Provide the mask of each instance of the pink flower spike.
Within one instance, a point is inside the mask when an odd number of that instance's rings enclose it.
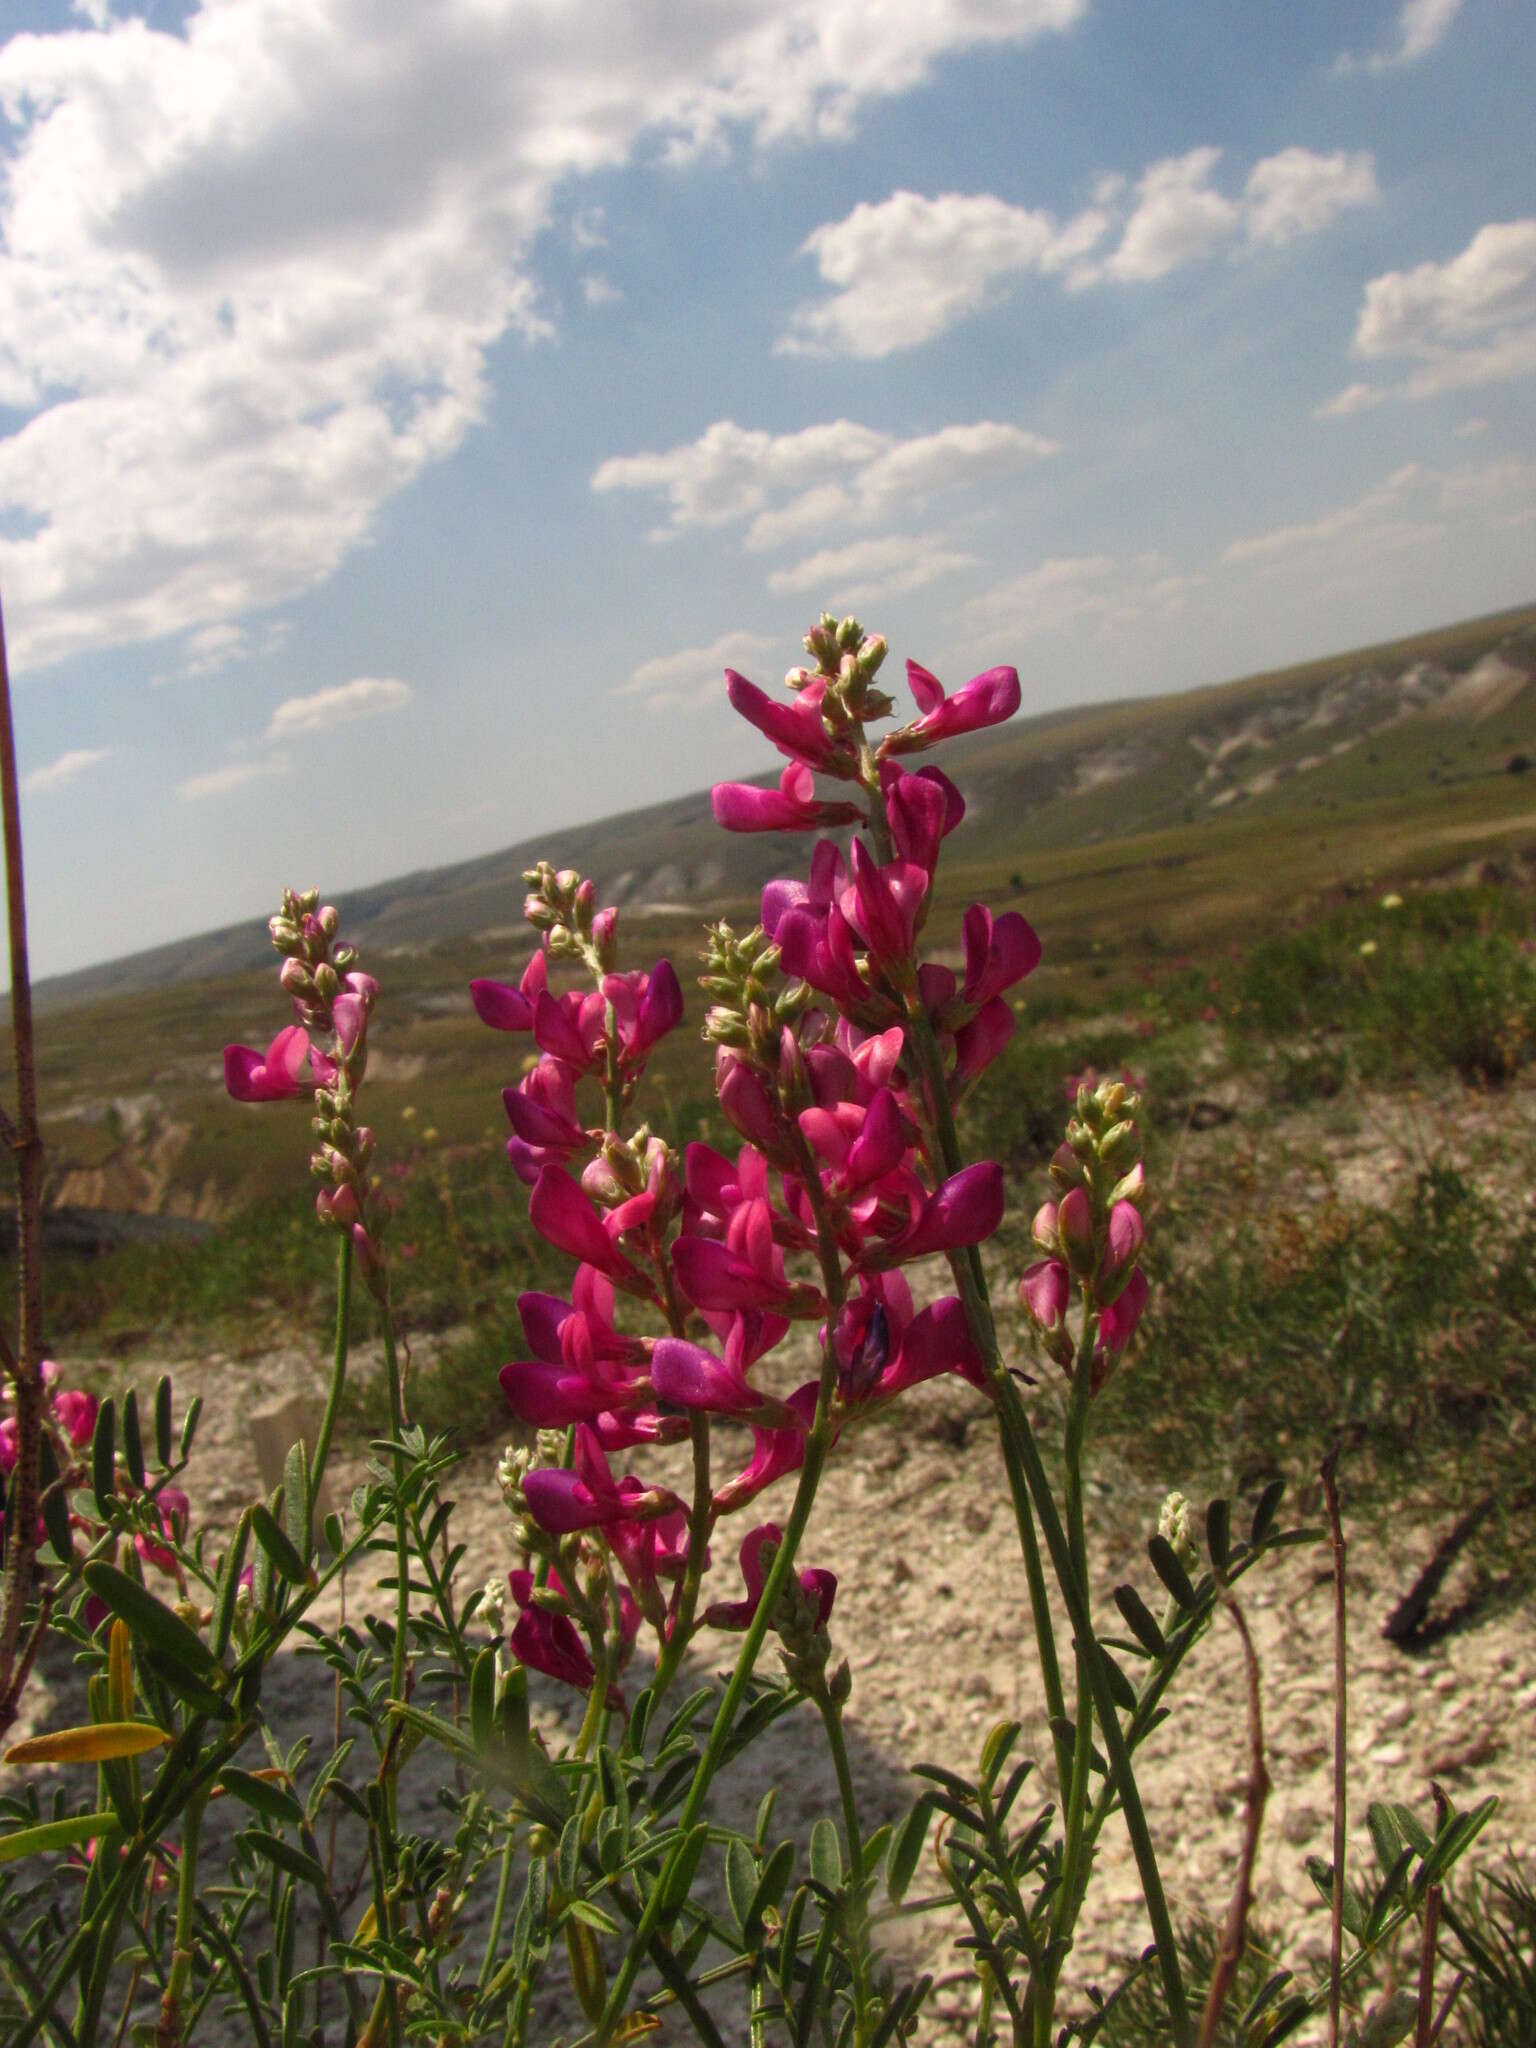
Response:
[[[291,1025],[278,1033],[264,1055],[252,1048],[232,1045],[224,1048],[225,1088],[234,1100],[250,1104],[294,1098],[309,1091],[300,1076],[311,1051],[308,1035],[301,1026]]]

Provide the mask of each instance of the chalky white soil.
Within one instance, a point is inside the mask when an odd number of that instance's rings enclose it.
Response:
[[[1055,1792],[1023,1572],[988,1410],[958,1383],[922,1388],[841,1449],[824,1485],[802,1556],[838,1574],[833,1654],[849,1658],[854,1683],[848,1721],[865,1832],[902,1812],[916,1792],[910,1766],[928,1759],[972,1769],[989,1726],[1008,1715],[1024,1722],[1022,1752],[1040,1759],[1041,1799]],[[1443,1532],[1414,1528],[1392,1541],[1352,1540],[1348,1561],[1350,1856],[1359,1870],[1373,1867],[1363,1820],[1368,1799],[1393,1798],[1429,1811],[1433,1779],[1460,1805],[1497,1792],[1502,1806],[1481,1847],[1483,1860],[1512,1855],[1536,1882],[1536,1606],[1495,1613],[1412,1657],[1383,1642],[1380,1623]],[[1258,1865],[1258,1918],[1280,1958],[1307,1980],[1326,1965],[1327,1921],[1302,1862],[1331,1848],[1332,1568],[1321,1546],[1283,1551],[1249,1575],[1240,1592],[1261,1665],[1267,1763],[1273,1782]],[[1220,1615],[1173,1692],[1174,1716],[1141,1751],[1140,1782],[1176,1917],[1222,1915],[1236,1865],[1247,1760],[1244,1680],[1237,1632]],[[206,1398],[191,1487],[203,1523],[226,1527],[260,1485],[246,1430],[249,1409],[274,1395],[317,1388],[322,1361],[286,1352],[170,1360],[180,1407],[197,1391]],[[746,1828],[764,1790],[780,1789],[773,1835],[806,1839],[812,1818],[838,1806],[814,1711],[803,1707],[761,1744],[715,1810]],[[1113,1821],[1104,1837],[1071,1982],[1115,1982],[1117,1961],[1139,1952],[1148,1934],[1124,1830]],[[1328,1178],[1348,1197],[1379,1199],[1423,1154],[1438,1105],[1419,1103],[1330,1134]],[[1114,1634],[1110,1587],[1130,1577],[1157,1611],[1163,1600],[1143,1551],[1159,1495],[1121,1482],[1101,1473],[1090,1506],[1098,1611]],[[894,1934],[903,1973],[929,1968],[940,1978],[919,2039],[939,2044],[973,2038],[974,1984],[948,1919],[935,1915]],[[455,1535],[468,1543],[465,1589],[512,1563],[491,1446],[472,1452],[454,1478]],[[332,1693],[315,1661],[285,1656],[271,1675],[262,1701],[286,1744],[303,1728],[328,1736]],[[1533,1091],[1476,1104],[1460,1098],[1452,1151],[1487,1163],[1492,1129],[1529,1159]],[[69,1665],[51,1663],[27,1702],[32,1726],[68,1718]],[[434,1798],[441,1759],[419,1751],[401,1787],[424,1817]],[[556,1992],[539,2014],[536,2039],[551,2043],[581,2031]],[[1299,1202],[1321,1190],[1317,1168],[1299,1157],[1287,1166]],[[715,1565],[723,1589],[736,1590],[735,1538],[728,1531]],[[536,1680],[542,1710],[552,1720],[573,1698]],[[785,1512],[787,1484],[742,1523]],[[334,1468],[343,1496],[362,1474],[359,1458]],[[348,1606],[359,1613],[367,1593],[354,1577]],[[728,1469],[733,1439],[723,1431],[718,1468]],[[725,2036],[746,2039],[737,2007]],[[687,2037],[679,2020],[663,2038]],[[733,1640],[718,1637],[725,1666]]]

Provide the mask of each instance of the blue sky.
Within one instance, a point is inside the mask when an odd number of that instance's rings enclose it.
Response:
[[[955,684],[996,661],[1019,666],[1028,710],[1205,682],[1536,598],[1536,162],[1528,124],[1536,16],[1525,0],[1266,7],[1123,0],[210,0],[203,6],[12,0],[0,56],[0,568],[22,760],[34,969],[47,974],[268,910],[282,883],[344,890],[768,765],[722,699],[725,662],[771,686],[820,609],[851,610]]]

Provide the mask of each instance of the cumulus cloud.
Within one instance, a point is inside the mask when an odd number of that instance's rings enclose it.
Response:
[[[1106,281],[1143,284],[1239,243],[1280,247],[1325,228],[1346,208],[1372,203],[1379,197],[1371,153],[1288,148],[1254,165],[1241,192],[1227,197],[1211,182],[1222,152],[1206,145],[1150,165],[1133,186],[1121,173],[1104,173],[1093,183],[1092,204],[1060,223],[1051,213],[1009,203],[996,195],[947,193],[931,198],[900,189],[879,203],[863,202],[841,220],[820,225],[802,245],[833,295],[797,306],[777,347],[781,352],[875,359],[925,343],[998,299],[1025,275],[1060,276],[1072,289]],[[1107,237],[1119,234],[1108,254],[1096,253]]]
[[[1341,73],[1359,69],[1378,72],[1414,62],[1429,54],[1440,43],[1460,11],[1462,0],[1405,0],[1397,19],[1395,41],[1389,49],[1364,56],[1345,54],[1337,60],[1335,68]]]
[[[1325,228],[1344,210],[1374,203],[1379,195],[1370,151],[1320,153],[1296,145],[1256,162],[1239,193],[1227,197],[1212,182],[1222,151],[1204,146],[1151,165],[1135,184],[1133,205],[1113,252],[1072,265],[1068,282],[1075,287],[1104,282],[1151,283],[1190,263],[1209,258],[1242,239],[1252,246],[1282,247]]]
[[[749,519],[746,546],[765,550],[838,521],[877,519],[916,508],[940,490],[969,485],[1023,468],[1060,452],[1060,443],[1014,425],[990,421],[958,424],[906,440],[844,419],[780,435],[717,420],[694,441],[666,451],[610,458],[592,476],[594,491],[639,490],[663,494],[668,507],[668,522],[652,534],[658,540],[693,527],[719,527]]]
[[[1380,398],[1424,399],[1536,373],[1536,217],[1483,226],[1462,253],[1443,263],[1426,261],[1409,270],[1385,273],[1367,283],[1351,347],[1356,357],[1371,361],[1405,360],[1416,366],[1396,383],[1378,387],[1351,385],[1324,412],[1355,410]],[[1347,402],[1351,394],[1369,389],[1378,397]]]
[[[821,550],[784,569],[769,574],[769,588],[778,594],[813,593],[830,609],[841,612],[921,588],[950,575],[977,566],[976,556],[950,548],[940,534],[905,535],[895,534],[855,542],[842,547]]]
[[[406,683],[396,678],[360,677],[306,696],[287,699],[274,710],[266,735],[267,740],[291,739],[322,732],[345,723],[397,710],[409,702],[413,694]]]
[[[613,694],[641,697],[649,709],[698,708],[722,700],[722,675],[727,667],[746,671],[769,657],[776,643],[769,635],[733,630],[708,645],[684,648],[643,662]]]
[[[660,138],[679,154],[847,133],[863,104],[916,86],[944,54],[1069,28],[1087,0],[934,0],[920,8],[884,9],[872,34],[869,0],[744,0],[728,9],[690,3],[661,10],[602,0],[576,11],[482,6],[380,9],[368,0],[204,0],[174,33],[89,3],[90,29],[14,36],[0,51],[0,113],[10,125],[0,209],[0,403],[24,419],[0,444],[0,509],[13,529],[0,550],[18,663],[36,667],[82,650],[232,622],[313,588],[368,536],[380,505],[461,442],[485,409],[488,351],[509,332],[534,340],[550,331],[531,262],[560,186],[625,161],[643,137]],[[571,236],[590,247],[602,223],[577,213]]]
[[[1085,624],[1100,633],[1139,632],[1151,624],[1177,618],[1207,581],[1203,574],[1177,571],[1161,554],[1143,555],[1124,563],[1110,554],[1049,558],[985,591],[962,609],[961,625],[968,634],[986,644],[1002,638],[1013,644],[1069,633]]]
[[[31,795],[69,786],[88,770],[109,758],[111,752],[109,748],[69,749],[52,762],[29,771],[21,780],[22,794]]]
[[[1404,464],[1373,489],[1308,521],[1296,522],[1231,542],[1222,555],[1224,565],[1252,567],[1268,573],[1314,572],[1321,564],[1340,574],[1353,574],[1358,564],[1437,542],[1453,527],[1475,519],[1494,532],[1528,524],[1536,513],[1536,462],[1513,455],[1446,471],[1419,463]]]
[[[291,764],[284,757],[239,762],[184,779],[177,785],[176,794],[182,801],[195,802],[226,795],[254,781],[287,775]]]
[[[1094,209],[1060,227],[1049,213],[1012,205],[991,194],[943,194],[931,199],[900,189],[883,202],[859,204],[846,218],[817,227],[800,250],[815,259],[823,282],[834,287],[834,297],[797,307],[777,347],[783,352],[877,358],[924,343],[991,301],[1000,282],[1031,272],[1053,272],[1085,254],[1108,226],[1108,216]]]

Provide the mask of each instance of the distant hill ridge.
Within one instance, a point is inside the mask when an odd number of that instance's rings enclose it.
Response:
[[[1006,854],[1025,828],[1034,843],[1060,845],[1102,837],[1103,792],[1113,785],[1116,833],[1187,821],[1283,791],[1301,777],[1327,783],[1349,755],[1396,735],[1435,757],[1448,732],[1504,718],[1512,740],[1527,746],[1536,736],[1536,605],[1377,646],[1176,694],[1051,710],[964,741],[957,747],[978,848]],[[737,837],[719,832],[704,791],[602,820],[542,834],[497,852],[346,893],[347,930],[375,954],[478,933],[508,938],[521,913],[523,870],[542,857],[594,876],[603,899],[637,910],[691,914],[748,900],[784,862],[774,835]],[[107,996],[243,973],[269,963],[271,952],[260,921],[247,921],[38,983],[38,1007],[55,1009]]]

